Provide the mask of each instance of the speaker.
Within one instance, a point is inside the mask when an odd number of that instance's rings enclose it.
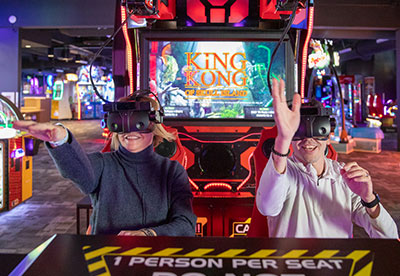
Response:
[[[207,177],[216,178],[228,178],[234,174],[236,167],[236,156],[233,150],[234,147],[230,146],[226,144],[206,144],[201,151],[199,157],[198,164],[202,174]]]

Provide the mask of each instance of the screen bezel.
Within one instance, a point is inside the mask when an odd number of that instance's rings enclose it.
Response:
[[[243,41],[248,42],[255,41],[274,41],[278,42],[282,34],[280,31],[270,31],[266,32],[256,31],[217,31],[213,30],[207,31],[202,30],[194,31],[182,30],[178,31],[174,30],[141,30],[139,34],[140,44],[140,89],[149,89],[150,76],[149,59],[149,45],[151,41]],[[164,117],[164,124],[169,125],[216,125],[239,126],[243,125],[260,126],[271,126],[275,123],[273,118],[259,119],[246,119],[228,118],[224,119],[218,118],[213,119],[209,118],[168,118]],[[294,56],[289,39],[289,37],[285,37],[280,47],[285,47],[284,51],[285,53],[286,85],[287,100],[291,100],[293,96],[295,84]]]

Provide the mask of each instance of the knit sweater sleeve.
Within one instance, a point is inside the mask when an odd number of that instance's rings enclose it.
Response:
[[[151,228],[156,232],[158,236],[195,236],[195,228],[197,217],[193,212],[192,205],[193,194],[191,192],[187,174],[184,168],[177,162],[173,161],[174,170],[170,179],[171,190],[170,199],[170,204],[168,214],[167,223]]]
[[[88,194],[93,192],[97,188],[104,166],[102,155],[101,153],[86,154],[85,152],[69,130],[68,131],[69,138],[66,143],[60,146],[53,148],[46,142],[45,144],[57,168],[62,176],[73,181],[83,193]]]

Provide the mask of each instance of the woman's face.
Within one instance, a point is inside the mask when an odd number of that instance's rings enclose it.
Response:
[[[126,133],[118,134],[118,137],[121,145],[126,149],[131,152],[135,153],[139,152],[143,150],[152,144],[153,140],[153,133],[130,132],[131,133]]]

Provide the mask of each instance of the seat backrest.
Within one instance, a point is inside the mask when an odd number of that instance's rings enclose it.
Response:
[[[111,150],[111,144],[112,138],[111,140],[112,134],[112,132],[110,132],[107,138],[104,146],[102,150],[100,151],[103,153],[112,151]]]
[[[265,167],[267,163],[271,152],[271,148],[274,144],[277,133],[277,129],[275,125],[274,127],[267,129],[263,129],[258,143],[254,152],[255,174],[256,188],[255,192],[257,193],[260,178]],[[247,237],[268,237],[268,225],[266,217],[261,214],[258,210],[256,205],[256,201],[254,199],[251,221],[249,229],[247,233]],[[333,160],[337,160],[337,153],[330,143],[327,147],[326,157]]]
[[[273,128],[263,129],[261,133],[260,139],[253,154],[254,158],[255,168],[255,176],[256,188],[255,192],[257,193],[260,178],[265,167],[268,161],[270,153],[270,149],[273,145],[277,134],[277,129],[275,125]],[[261,214],[258,210],[255,199],[254,202],[250,226],[246,236],[251,237],[268,237],[268,226],[266,217]]]
[[[183,146],[180,141],[177,129],[171,127],[165,126],[163,127],[169,132],[175,135],[176,139],[175,141],[171,142],[165,141],[161,143],[158,147],[163,146],[167,148],[167,150],[164,156],[168,157],[172,160],[176,160],[177,161],[183,166],[186,168],[185,159],[186,161],[186,151],[185,151]]]

